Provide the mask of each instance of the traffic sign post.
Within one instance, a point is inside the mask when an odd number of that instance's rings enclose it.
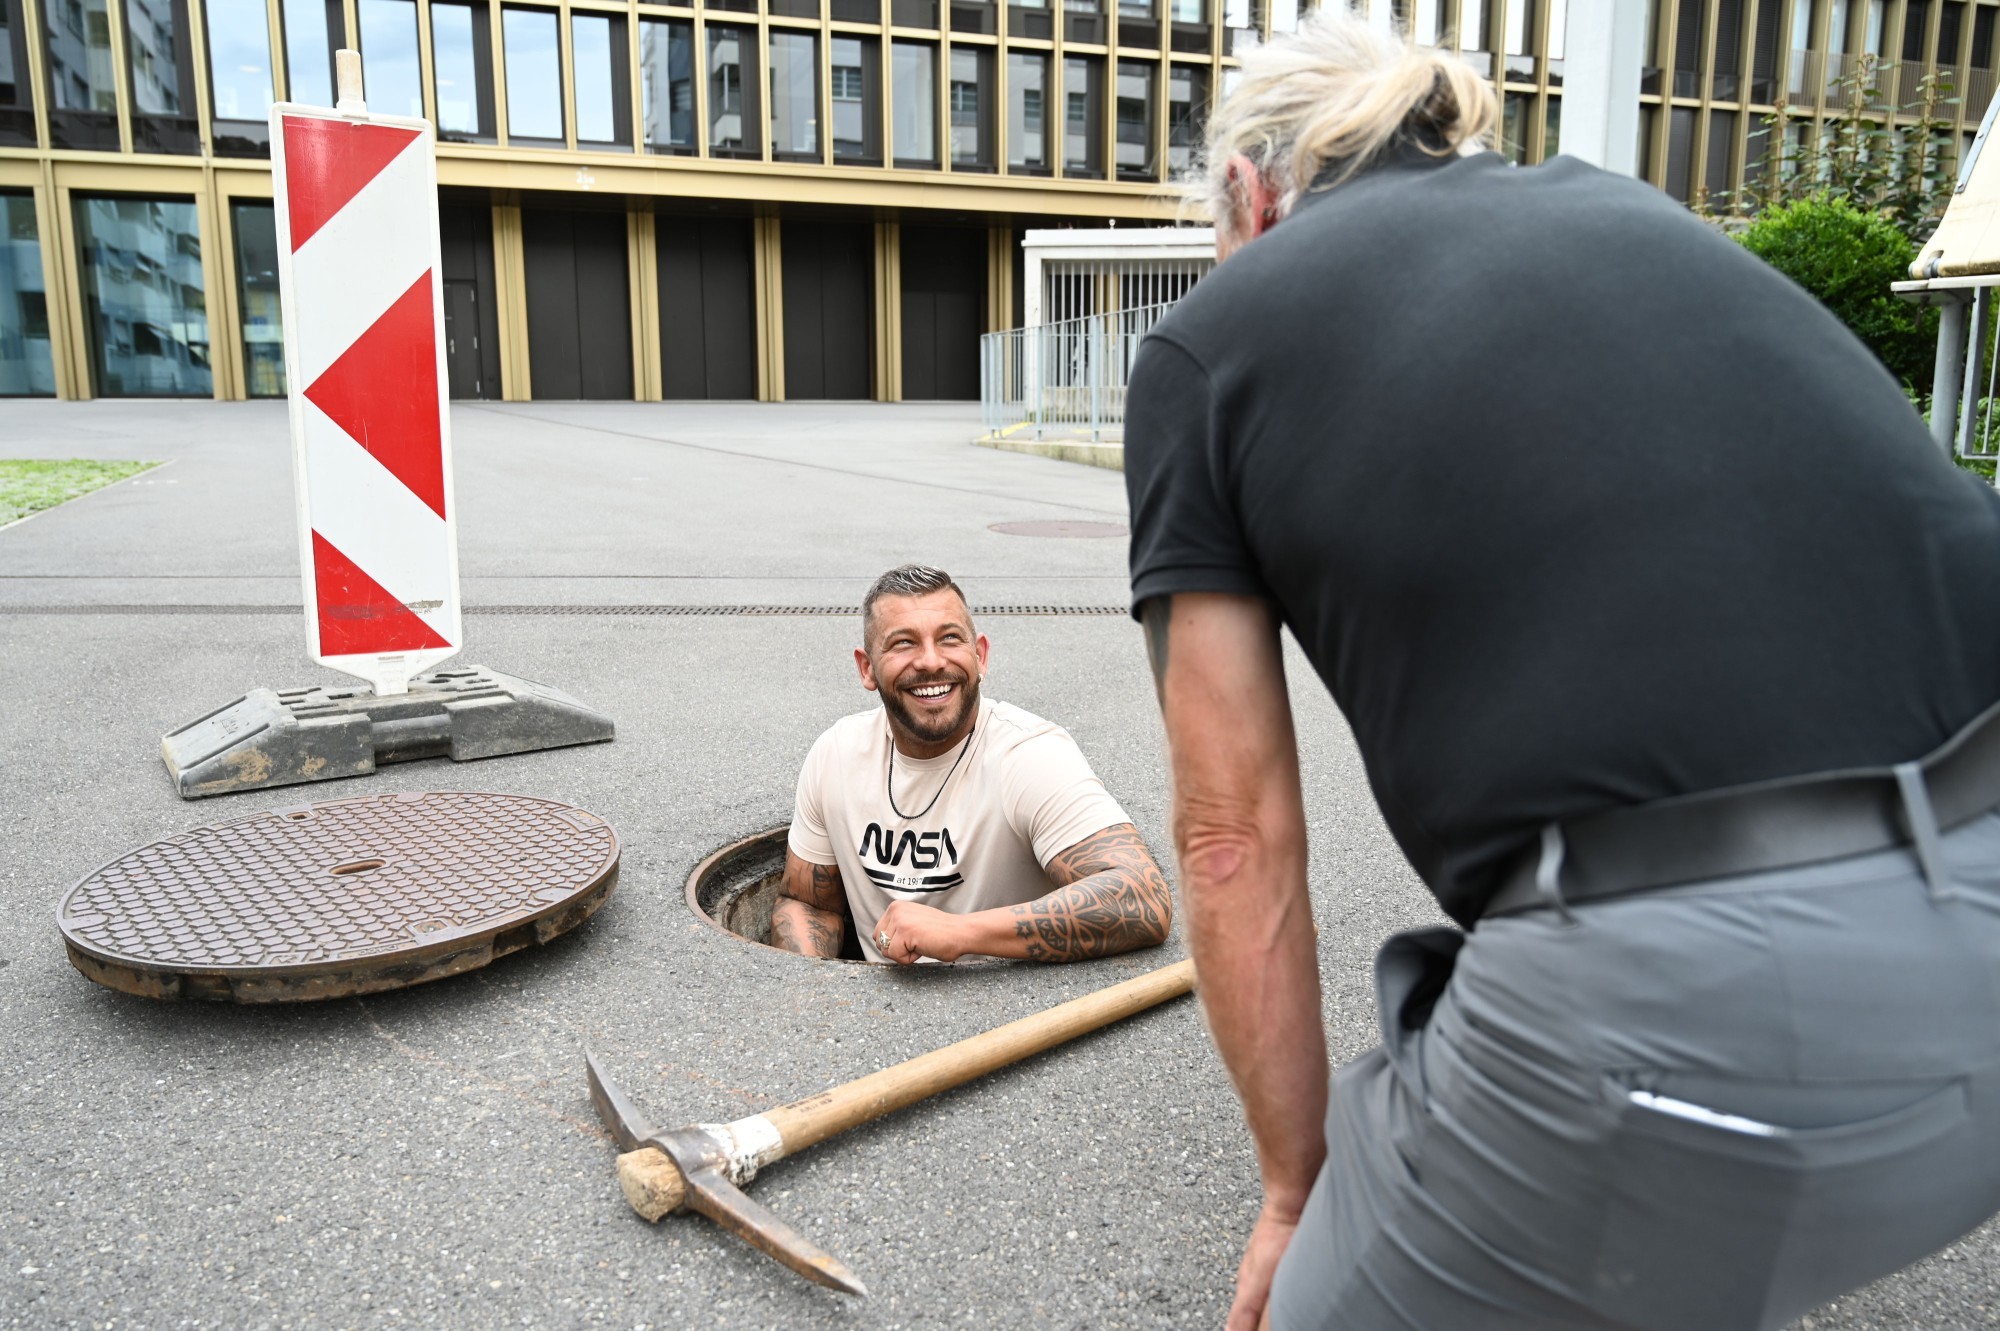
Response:
[[[434,129],[427,120],[367,114],[356,52],[338,52],[339,100],[333,109],[282,103],[271,108],[270,134],[286,366],[308,651],[315,661],[366,681],[370,690],[257,690],[163,739],[163,755],[185,797],[365,773],[381,762],[445,754],[461,759],[611,739],[613,723],[559,691],[482,668],[437,670],[463,646],[444,345]]]

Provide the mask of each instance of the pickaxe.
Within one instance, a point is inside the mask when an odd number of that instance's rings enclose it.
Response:
[[[848,1268],[741,1191],[762,1168],[832,1136],[1191,991],[1196,975],[1189,959],[1106,988],[860,1078],[796,1103],[724,1124],[694,1124],[667,1132],[657,1131],[589,1054],[586,1060],[593,1104],[620,1150],[616,1170],[628,1203],[649,1222],[682,1208],[697,1210],[813,1282],[859,1296],[867,1291]]]

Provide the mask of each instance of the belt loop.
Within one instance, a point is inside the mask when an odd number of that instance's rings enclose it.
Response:
[[[1930,899],[1935,903],[1955,898],[1957,894],[1950,884],[1949,871],[1944,859],[1939,830],[1920,762],[1912,761],[1897,765],[1894,769],[1905,816],[1916,854],[1928,886]]]
[[[1540,854],[1535,877],[1536,892],[1541,904],[1556,910],[1566,925],[1574,926],[1577,922],[1561,892],[1559,877],[1565,854],[1565,843],[1559,823],[1551,822],[1542,828]]]

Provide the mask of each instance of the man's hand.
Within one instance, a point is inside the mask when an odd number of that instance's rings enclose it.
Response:
[[[928,958],[951,963],[966,953],[964,921],[971,917],[955,915],[923,904],[897,899],[889,905],[876,926],[875,947],[889,961],[906,965]],[[881,941],[885,935],[890,939],[886,947]]]
[[[1278,1264],[1290,1242],[1298,1222],[1297,1212],[1288,1216],[1276,1211],[1267,1201],[1254,1227],[1238,1270],[1234,1298],[1224,1331],[1258,1331],[1265,1323],[1272,1280]]]
[[[837,865],[819,865],[800,858],[788,848],[780,897],[772,905],[770,942],[779,948],[814,957],[838,958],[848,911],[843,882]]]

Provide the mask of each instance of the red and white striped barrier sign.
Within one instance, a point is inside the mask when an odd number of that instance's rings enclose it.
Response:
[[[410,678],[459,651],[462,641],[443,336],[439,229],[433,131],[428,121],[279,103],[271,111],[271,144],[286,364],[310,655],[323,664],[368,680],[378,694],[406,693]]]

